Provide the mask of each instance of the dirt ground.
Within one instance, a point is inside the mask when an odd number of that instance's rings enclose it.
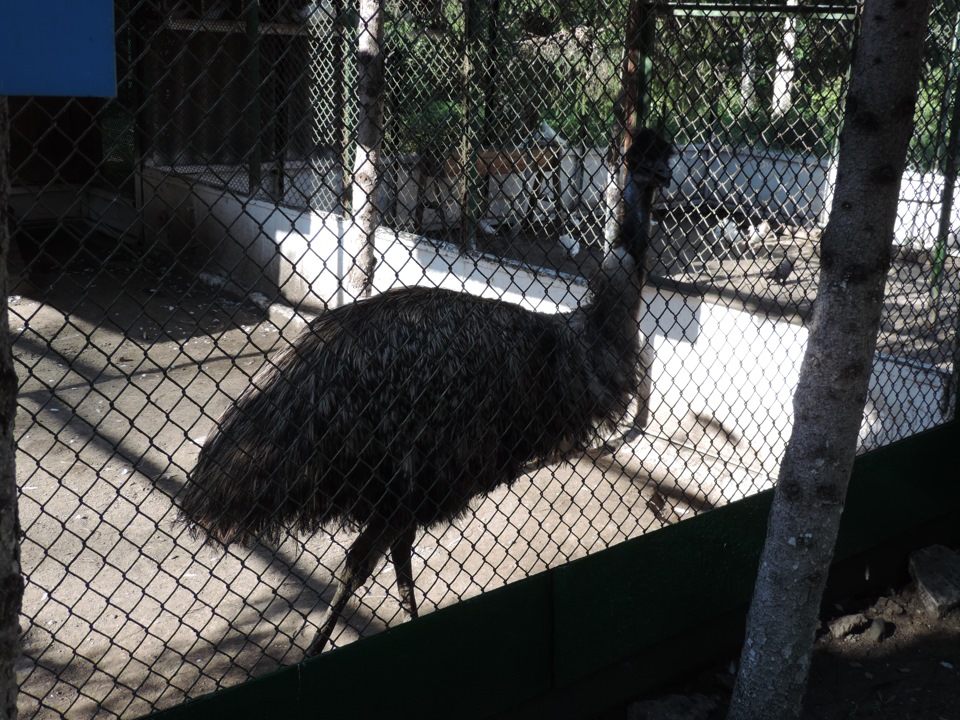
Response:
[[[129,258],[32,273],[16,283],[9,303],[21,388],[17,426],[23,569],[27,579],[22,613],[24,656],[19,666],[21,718],[135,717],[231,685],[299,660],[333,592],[332,577],[353,537],[345,530],[245,549],[205,547],[176,524],[173,500],[218,414],[244,389],[268,356],[295,334],[296,328],[275,326],[257,307],[229,298],[175,270]],[[430,611],[689,516],[716,503],[717,487],[756,487],[763,479],[727,461],[721,441],[701,431],[677,445],[664,437],[648,436],[612,455],[536,470],[476,504],[476,512],[456,524],[418,538],[413,567],[422,613]],[[334,636],[334,645],[342,645],[401,621],[391,566],[382,562]],[[709,456],[696,451],[697,441],[711,449]],[[661,427],[683,424],[671,415]]]
[[[837,604],[822,619],[815,646],[802,720],[957,720],[960,716],[960,607],[941,618],[933,617],[920,602],[915,586],[911,583],[876,596],[851,599]],[[694,716],[702,720],[724,720],[730,697],[737,659],[733,657],[687,680],[657,693],[654,697],[677,694],[690,698],[708,698],[714,709]],[[882,619],[887,628],[879,641],[861,632],[837,639],[827,630],[834,619],[853,613],[863,613],[869,620]],[[627,709],[621,709],[608,717],[632,717]]]
[[[882,640],[876,643],[861,633],[837,640],[827,631],[817,641],[805,707],[804,720],[837,720],[851,718],[886,720],[953,720],[960,717],[960,607],[941,619],[931,616],[923,606],[913,585],[909,585],[879,597],[865,601],[850,601],[834,608],[837,615],[862,611],[869,619],[881,618],[887,627]]]

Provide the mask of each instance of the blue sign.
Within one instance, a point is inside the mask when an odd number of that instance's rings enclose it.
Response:
[[[38,95],[116,97],[116,88],[114,21],[114,0],[0,0],[0,95]]]

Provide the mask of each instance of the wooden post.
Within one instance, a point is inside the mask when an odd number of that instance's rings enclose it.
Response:
[[[649,3],[641,0],[631,0],[627,19],[619,96],[614,106],[614,117],[608,155],[609,178],[605,193],[605,204],[607,211],[604,234],[607,247],[614,242],[618,234],[623,210],[623,158],[639,123],[646,120],[649,108],[649,56],[653,40],[655,16]]]

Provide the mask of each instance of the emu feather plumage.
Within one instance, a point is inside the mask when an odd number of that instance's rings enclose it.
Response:
[[[412,546],[417,530],[450,521],[467,512],[473,499],[515,480],[529,463],[557,460],[581,451],[610,434],[638,392],[641,381],[639,321],[649,212],[655,187],[669,180],[670,145],[647,129],[639,134],[627,155],[626,207],[618,239],[590,284],[590,300],[571,313],[539,314],[509,303],[441,289],[403,288],[332,310],[311,323],[303,335],[274,361],[227,411],[203,448],[179,502],[182,519],[196,531],[223,543],[277,540],[287,529],[309,533],[342,521],[361,530],[348,552],[341,582],[309,655],[321,652],[348,600],[388,551],[396,567],[402,605],[413,618],[417,614],[411,566]]]

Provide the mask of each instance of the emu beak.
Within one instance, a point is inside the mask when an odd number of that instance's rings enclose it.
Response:
[[[655,184],[664,189],[669,188],[672,182],[673,176],[673,172],[669,162],[665,158],[657,161],[656,165],[651,169],[650,174],[652,180]]]
[[[638,185],[652,185],[665,189],[670,187],[673,177],[672,169],[669,162],[665,160],[658,160],[652,167],[645,165],[637,168],[634,172],[636,181]]]

